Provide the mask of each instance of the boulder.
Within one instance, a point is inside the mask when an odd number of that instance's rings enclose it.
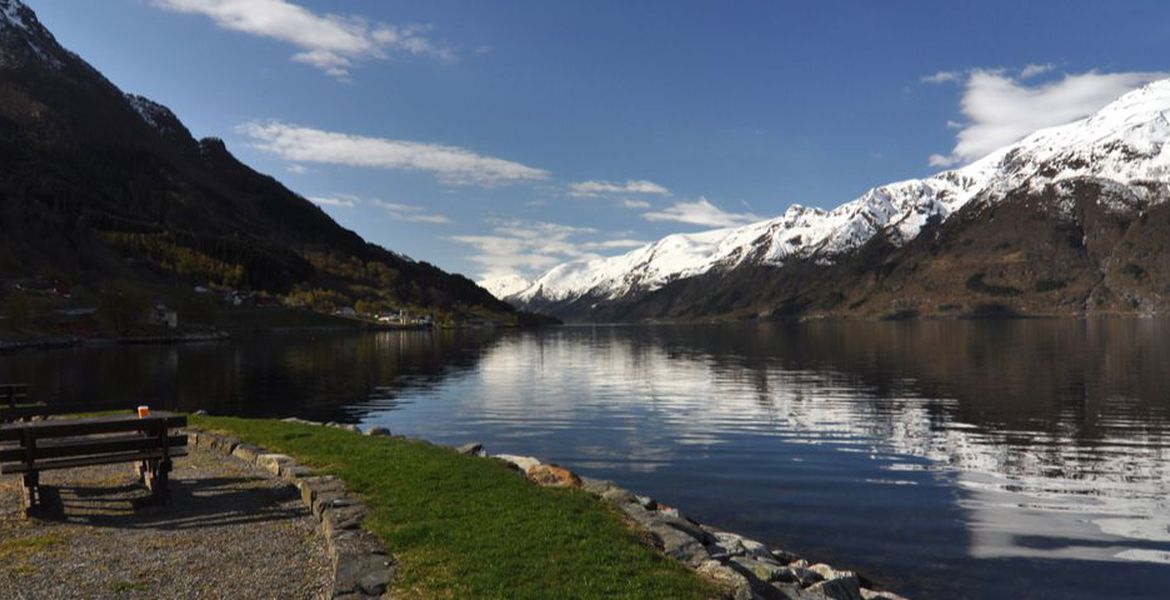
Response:
[[[679,529],[662,522],[651,522],[646,528],[655,546],[668,556],[693,567],[697,566],[710,559],[709,555],[700,540]]]
[[[808,587],[808,591],[820,594],[833,600],[864,600],[861,594],[861,588],[859,579],[856,574],[846,571],[833,571],[833,577]]]
[[[770,562],[747,556],[736,556],[729,559],[729,565],[742,572],[749,573],[760,581],[768,583],[781,580],[786,568],[773,561]]]
[[[724,591],[727,597],[736,600],[753,600],[753,596],[750,583],[742,574],[716,560],[706,560],[697,566],[696,571],[699,575],[712,582]]]
[[[392,434],[388,428],[379,426],[369,427],[364,433],[368,436],[377,437],[390,437]]]
[[[255,463],[259,466],[275,476],[280,476],[283,471],[296,465],[295,459],[288,455],[273,453],[266,453],[257,455]]]
[[[614,486],[601,493],[600,498],[606,501],[620,506],[631,505],[635,505],[641,508],[637,503],[636,497],[629,491],[619,487]]]
[[[790,565],[779,572],[776,580],[778,581],[796,584],[802,587],[807,587],[822,581],[824,577],[806,567]]]
[[[582,476],[582,489],[594,496],[600,498],[607,492],[618,487],[612,482],[607,480],[603,480]]]
[[[644,508],[648,510],[656,510],[658,507],[658,503],[652,498],[648,496],[640,496],[636,496],[637,502]]]
[[[477,442],[469,442],[455,448],[461,454],[472,456],[477,456],[481,457],[486,455],[482,444]]]
[[[543,463],[537,459],[532,457],[504,454],[499,454],[493,456],[493,457],[504,461],[513,465],[521,471],[525,473],[531,468]]]
[[[861,597],[865,600],[907,600],[907,599],[895,593],[887,591],[878,591],[865,588],[861,588]]]
[[[237,438],[230,436],[215,434],[205,434],[200,436],[202,444],[225,455],[230,454],[241,441]]]
[[[333,476],[311,476],[298,479],[295,484],[301,492],[302,500],[306,506],[312,508],[316,499],[325,493],[345,493],[345,487],[344,482]]]
[[[557,465],[547,464],[541,464],[529,468],[526,473],[528,478],[539,485],[546,487],[565,487],[580,488],[583,484],[579,476],[567,469]]]
[[[259,456],[265,453],[264,449],[251,444],[243,443],[239,444],[233,449],[231,454],[236,457],[247,462],[255,464]]]
[[[770,552],[777,560],[783,564],[788,565],[793,563],[801,559],[800,556],[788,551],[780,549],[774,549]]]

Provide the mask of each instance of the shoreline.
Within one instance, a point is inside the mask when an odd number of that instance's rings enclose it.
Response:
[[[668,506],[609,481],[582,476],[563,466],[545,462],[535,457],[506,454],[489,454],[479,442],[469,442],[459,446],[445,446],[467,457],[500,461],[534,484],[543,487],[579,489],[614,509],[661,554],[684,566],[726,592],[724,597],[736,600],[777,599],[812,600],[907,600],[902,596],[887,590],[879,590],[871,580],[853,571],[838,570],[825,563],[807,560],[799,555],[693,519],[675,507]],[[291,417],[279,420],[284,423],[341,429],[356,435],[375,436],[391,436],[390,431],[382,427],[372,427],[365,430],[356,425],[331,422],[324,423]],[[428,440],[403,436],[392,437],[437,446]]]

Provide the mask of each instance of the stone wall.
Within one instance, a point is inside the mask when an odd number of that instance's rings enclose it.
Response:
[[[214,452],[255,464],[277,477],[283,478],[299,489],[303,502],[317,520],[325,538],[333,569],[332,598],[340,600],[357,600],[383,597],[394,575],[394,561],[378,537],[360,526],[369,511],[367,507],[356,495],[349,494],[343,481],[333,476],[316,475],[308,468],[300,465],[290,456],[268,452],[262,448],[241,442],[238,438],[193,428],[188,428],[189,443],[200,449]]]

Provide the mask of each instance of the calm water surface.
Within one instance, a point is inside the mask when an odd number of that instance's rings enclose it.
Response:
[[[901,592],[920,598],[1167,598],[1170,580],[1170,321],[1109,321],[935,322],[649,327],[574,327],[540,332],[388,333],[310,338],[268,338],[207,345],[85,348],[0,355],[0,380],[32,382],[38,394],[59,401],[142,399],[152,404],[225,413],[346,420],[448,443],[482,441],[490,451],[536,455],[652,495],[692,516],[867,575]]]

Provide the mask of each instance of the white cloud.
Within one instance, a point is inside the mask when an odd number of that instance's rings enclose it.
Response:
[[[1042,66],[1028,65],[1014,78],[1001,71],[974,70],[967,78],[961,102],[961,111],[968,121],[959,129],[955,146],[948,155],[932,155],[928,161],[934,166],[949,166],[969,162],[1016,141],[1039,129],[1064,124],[1090,115],[1125,93],[1153,80],[1168,77],[1168,73],[1148,72],[1099,73],[1093,70],[1082,74],[1066,74],[1061,79],[1037,85],[1029,85],[1023,81],[1023,73],[1031,69],[1033,77]]]
[[[342,195],[337,195],[328,197],[307,197],[309,201],[319,206],[352,207],[361,201],[356,196]]]
[[[360,167],[427,171],[433,173],[446,183],[488,185],[546,179],[548,172],[507,160],[481,155],[466,149],[454,146],[379,138],[332,132],[273,121],[265,123],[247,123],[236,128],[238,132],[253,139],[256,148],[295,162],[310,162]]]
[[[436,224],[447,224],[452,223],[450,219],[444,215],[431,213],[426,212],[426,208],[422,206],[399,203],[395,203],[374,199],[371,204],[383,209],[392,218],[396,220],[408,222]]]
[[[724,211],[702,196],[694,202],[680,201],[661,211],[644,213],[643,217],[650,221],[669,221],[715,227],[723,227],[744,224],[762,220],[762,217],[749,213],[732,213]]]
[[[416,25],[402,26],[370,21],[361,17],[332,14],[317,14],[303,7],[284,0],[151,0],[156,7],[177,12],[207,16],[222,28],[282,41],[300,49],[291,59],[316,67],[335,77],[345,78],[357,61],[386,58],[394,51],[448,61],[454,59],[453,51],[432,41],[423,35],[429,28]]]
[[[960,81],[963,77],[963,73],[960,71],[939,71],[933,74],[921,77],[920,81],[924,83],[937,84],[955,82]]]
[[[286,171],[292,174],[300,175],[308,173],[309,169],[303,165],[297,164],[293,164],[286,167]]]
[[[1019,77],[1021,79],[1029,79],[1051,71],[1055,68],[1055,64],[1049,63],[1040,64],[1030,63],[1020,70]]]
[[[645,180],[627,180],[626,182],[594,181],[588,181],[573,183],[569,185],[570,195],[581,197],[592,197],[607,194],[633,194],[670,195],[669,190],[660,184]]]
[[[617,250],[645,245],[644,241],[629,239],[587,239],[598,235],[600,231],[589,227],[579,227],[547,222],[512,219],[489,219],[491,234],[451,236],[450,240],[472,246],[478,253],[468,258],[482,267],[480,281],[499,280],[504,278],[531,277],[562,262],[594,259],[600,256],[597,252]]]
[[[624,199],[621,204],[624,208],[635,209],[645,209],[650,208],[651,204],[650,202],[644,200],[630,199]]]

